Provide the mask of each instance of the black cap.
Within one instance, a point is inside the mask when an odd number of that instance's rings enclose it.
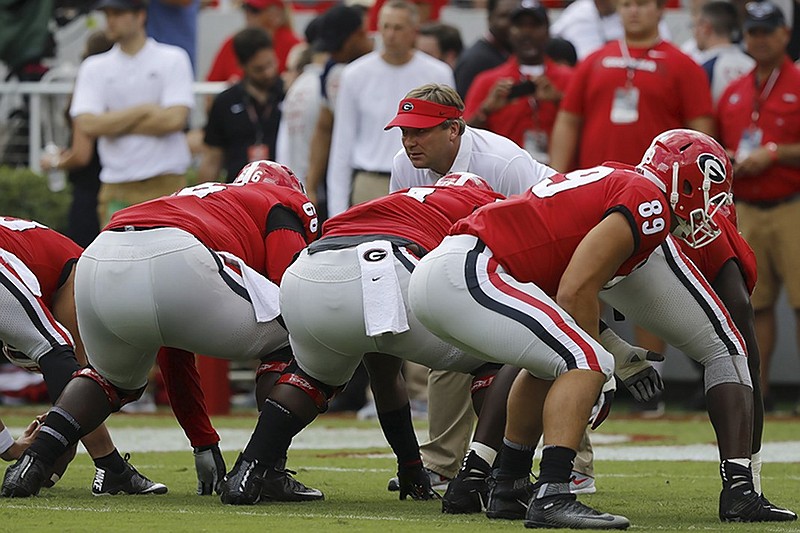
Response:
[[[522,0],[519,5],[514,8],[510,15],[512,22],[520,16],[526,14],[530,14],[534,15],[544,22],[549,22],[546,8],[537,0]]]
[[[314,44],[315,48],[322,51],[333,52],[339,52],[347,39],[359,29],[363,26],[364,21],[362,11],[354,7],[342,5],[338,5],[331,8],[320,17],[320,21],[317,33],[317,38]]]
[[[780,27],[785,27],[786,23],[784,15],[780,8],[772,2],[766,0],[764,1],[747,3],[745,7],[745,18],[743,23],[743,27],[746,32],[757,28],[766,29],[771,31]]]
[[[150,0],[100,0],[93,8],[99,10],[108,8],[126,11],[146,10]]]

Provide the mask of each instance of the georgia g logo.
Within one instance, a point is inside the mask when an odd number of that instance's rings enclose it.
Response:
[[[404,102],[401,107],[402,111],[407,112],[409,112],[413,110],[414,109],[414,105],[410,102]]]
[[[371,262],[378,262],[386,258],[388,254],[385,250],[381,249],[371,249],[364,252],[363,257],[366,261]]]
[[[703,175],[708,177],[713,183],[724,183],[726,179],[725,165],[720,161],[718,157],[708,153],[703,153],[698,157],[697,162],[699,168]]]

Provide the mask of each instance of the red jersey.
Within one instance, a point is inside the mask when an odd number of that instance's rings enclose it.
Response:
[[[214,58],[209,71],[206,77],[207,81],[217,81],[235,83],[242,78],[243,72],[235,53],[233,46],[233,36],[225,40]],[[301,41],[288,26],[277,28],[272,38],[274,51],[278,60],[278,69],[281,74],[285,71],[287,57],[291,48]]]
[[[451,186],[430,186],[405,189],[352,207],[346,211],[328,220],[323,227],[323,237],[373,235],[387,235],[407,239],[422,247],[427,252],[438,246],[453,224],[482,206],[504,198],[500,193],[471,187]]]
[[[694,263],[709,282],[713,282],[726,262],[731,259],[736,260],[742,272],[748,292],[752,294],[757,278],[756,260],[754,252],[740,234],[732,221],[724,216],[718,215],[713,219],[722,231],[721,235],[705,246],[698,249],[691,248],[684,240],[678,239],[683,253]]]
[[[626,275],[643,262],[664,240],[669,232],[670,213],[664,195],[656,185],[629,169],[600,166],[565,174],[557,174],[545,179],[526,193],[480,209],[472,215],[454,225],[450,234],[471,234],[481,239],[492,252],[493,256],[504,269],[520,282],[533,282],[553,298],[556,294],[561,277],[578,245],[588,233],[612,212],[621,212],[629,222],[635,243],[634,252],[620,267],[615,276]]]
[[[9,217],[0,217],[0,249],[8,251],[21,260],[36,277],[40,286],[42,294],[42,301],[49,307],[55,292],[65,281],[68,273],[65,269],[66,265],[79,257],[82,252],[82,248],[67,237],[37,222]]]
[[[156,227],[171,227],[181,229],[191,234],[212,250],[228,252],[243,260],[247,265],[277,284],[296,253],[317,237],[318,221],[314,206],[304,194],[289,188],[263,183],[251,183],[243,185],[205,183],[192,187],[188,187],[170,196],[163,197],[126,208],[115,213],[105,230],[130,226],[147,228]],[[296,231],[302,225],[303,234]]]
[[[541,131],[550,136],[558,109],[558,102],[538,102],[531,95],[514,98],[504,107],[488,115],[484,128],[513,140],[521,147],[524,147],[526,131]],[[500,66],[478,74],[470,86],[465,101],[464,117],[468,120],[475,115],[497,81],[504,78],[512,78],[518,82],[524,80],[516,57],[512,57]],[[572,68],[556,64],[549,60],[544,60],[545,75],[559,91],[565,91],[572,75]]]
[[[580,116],[583,120],[581,138],[578,148],[577,168],[588,168],[609,160],[632,164],[637,164],[655,136],[666,130],[684,127],[690,119],[712,115],[712,102],[708,79],[703,69],[688,56],[670,43],[662,41],[650,48],[628,48],[632,62],[627,62],[616,40],[607,44],[580,63],[574,71],[570,84],[560,104],[560,109]],[[612,119],[612,109],[620,91],[626,89],[629,67],[633,75],[632,85],[638,92],[638,119],[628,123],[615,123]]]
[[[752,115],[757,102],[763,99],[759,106],[759,111],[755,126],[762,131],[761,145],[771,142],[778,144],[794,144],[800,142],[800,70],[787,56],[780,67],[780,71],[771,89],[767,90],[767,79],[757,88],[754,71],[743,77],[731,82],[719,100],[716,119],[721,142],[726,148],[736,152],[744,131],[753,125]],[[800,193],[800,167],[774,164],[757,176],[735,177],[733,184],[734,194],[737,200],[756,202],[767,202],[783,199]]]

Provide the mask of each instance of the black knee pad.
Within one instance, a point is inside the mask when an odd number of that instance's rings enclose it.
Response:
[[[301,369],[299,367],[295,361],[292,361],[278,380],[275,385],[284,384],[293,386],[301,390],[310,397],[316,406],[319,413],[323,413],[327,410],[329,401],[340,391],[344,388],[344,385],[336,387],[325,384],[310,376]]]

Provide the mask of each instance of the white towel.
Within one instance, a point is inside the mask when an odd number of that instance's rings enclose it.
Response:
[[[384,240],[377,240],[358,245],[356,249],[359,257],[363,298],[364,320],[367,335],[371,337],[387,333],[398,334],[409,330],[407,314],[395,267],[394,257],[391,243]]]
[[[279,287],[271,281],[246,264],[243,260],[230,253],[217,251],[217,253],[226,260],[237,266],[241,272],[243,285],[249,296],[255,312],[256,321],[260,323],[269,322],[275,319],[280,314],[279,299]]]
[[[37,297],[42,297],[41,289],[38,280],[31,270],[16,256],[12,253],[2,249],[0,249],[0,259],[7,263],[18,276],[26,287]]]

